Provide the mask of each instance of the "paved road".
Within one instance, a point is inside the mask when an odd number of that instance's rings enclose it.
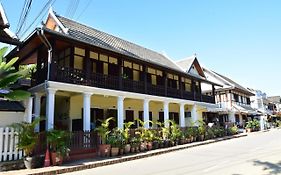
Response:
[[[253,133],[246,137],[206,145],[156,156],[132,161],[113,165],[107,166],[75,172],[68,174],[93,175],[125,175],[129,174],[138,175],[187,175],[185,174],[194,175],[201,175],[205,174],[212,175],[251,175],[274,174],[281,174],[281,130],[272,130],[272,131],[260,133]]]

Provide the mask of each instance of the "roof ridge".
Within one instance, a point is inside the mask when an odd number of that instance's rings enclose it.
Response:
[[[74,22],[79,25],[81,25],[88,28],[92,29],[103,34],[105,34],[118,39],[122,41],[127,42],[131,44],[142,48],[155,53],[164,57],[167,58],[167,57],[160,53],[151,49],[145,47],[138,44],[134,43],[131,41],[126,40],[121,38],[122,37],[115,36],[111,34],[107,33],[97,29],[90,26],[76,21],[63,16],[58,14],[55,11],[54,13],[57,17],[64,18],[64,19],[69,21]]]
[[[196,56],[193,55],[176,61],[178,63],[183,61],[192,60],[192,59],[195,60]]]

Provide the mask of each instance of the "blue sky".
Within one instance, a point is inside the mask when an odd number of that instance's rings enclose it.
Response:
[[[75,0],[57,0],[53,5],[54,10],[61,15],[72,18],[90,26],[162,53],[164,53],[174,60],[182,59],[196,53],[201,64],[222,74],[230,78],[244,86],[262,90],[269,95],[281,95],[280,90],[281,84],[279,80],[281,73],[280,67],[281,63],[281,37],[280,33],[281,29],[281,13],[280,9],[281,5],[281,1],[277,0],[184,0],[172,1],[168,0],[80,0],[75,13],[69,13],[75,11],[74,7],[70,8],[69,6],[74,4]],[[24,0],[2,0],[1,2],[5,9],[13,31],[15,32]],[[27,27],[35,18],[47,0],[34,0],[26,24]]]

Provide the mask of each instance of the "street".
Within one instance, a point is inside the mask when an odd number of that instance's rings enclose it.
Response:
[[[99,175],[108,175],[112,174],[119,175],[123,174],[146,175],[182,175],[189,174],[200,175],[204,174],[213,175],[250,175],[273,174],[281,174],[281,130],[276,129],[268,132],[252,133],[246,137],[235,139],[220,142],[188,149],[142,159],[127,162],[123,163],[91,169],[70,173],[67,174],[79,174],[88,175],[92,174]]]

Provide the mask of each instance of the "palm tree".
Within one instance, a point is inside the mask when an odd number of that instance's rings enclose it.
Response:
[[[16,70],[13,66],[18,59],[17,57],[12,59],[7,63],[4,56],[7,50],[7,47],[5,47],[0,49],[0,96],[10,100],[23,100],[29,97],[30,95],[30,93],[26,91],[22,90],[15,90],[11,88],[11,84],[12,85],[18,80],[26,76],[28,72],[28,70],[26,69],[19,71]]]

